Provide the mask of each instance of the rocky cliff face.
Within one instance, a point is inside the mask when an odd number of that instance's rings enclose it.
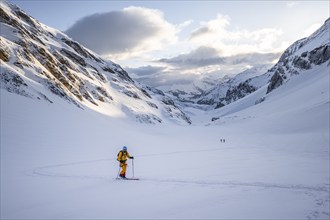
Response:
[[[137,121],[148,123],[161,123],[168,119],[185,124],[190,123],[189,118],[174,105],[168,105],[161,100],[170,98],[164,95],[159,100],[151,90],[144,89],[132,80],[125,70],[117,64],[102,58],[73,40],[58,30],[46,26],[30,16],[16,6],[1,0],[0,15],[1,28],[0,47],[1,75],[0,74],[1,89],[31,98],[54,103],[54,95],[60,97],[82,109],[86,108],[100,109],[115,108],[124,114],[133,116]]]
[[[329,62],[330,58],[330,19],[328,19],[321,28],[314,33],[310,37],[303,39],[299,40],[289,47],[282,55],[278,63],[269,71],[274,74],[270,80],[268,87],[267,94],[280,86],[288,80],[292,75],[299,74],[305,70],[308,70],[317,66],[321,65],[326,62]]]

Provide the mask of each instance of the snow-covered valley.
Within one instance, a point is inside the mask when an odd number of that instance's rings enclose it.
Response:
[[[1,89],[1,139],[1,219],[330,219],[330,175],[329,116],[330,19],[311,36],[298,41],[286,50],[277,64],[263,74],[259,71],[251,70],[225,80],[192,101],[188,92],[181,97],[137,83],[119,65],[103,59],[57,30],[48,27],[31,18],[17,7],[1,1],[0,75]],[[127,176],[141,178],[137,181],[116,180],[119,168],[117,153],[126,145],[134,160],[128,161]]]

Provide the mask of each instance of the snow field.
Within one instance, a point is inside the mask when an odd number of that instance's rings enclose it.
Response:
[[[260,131],[258,118],[238,119],[224,119],[223,125],[211,126],[150,126],[113,118],[87,110],[81,110],[64,102],[53,105],[7,93],[1,93],[1,115],[5,115],[1,121],[1,218],[66,219],[137,219],[168,219],[172,218],[235,219],[243,218],[266,219],[288,219],[329,218],[329,151],[328,144],[329,136],[323,133],[303,130],[298,132],[293,124],[290,130],[296,130],[292,133],[282,132],[273,133],[266,130]],[[141,177],[141,181],[114,181],[118,171],[118,165],[115,158],[122,145],[127,145],[131,155],[135,156],[134,164],[135,176]],[[132,176],[130,160],[127,176]],[[227,143],[221,143],[220,138],[225,138]]]

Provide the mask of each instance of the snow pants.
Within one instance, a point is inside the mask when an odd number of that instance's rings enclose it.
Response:
[[[125,175],[126,173],[127,166],[126,162],[122,162],[124,163],[120,163],[120,167],[122,168],[120,174],[121,175]]]

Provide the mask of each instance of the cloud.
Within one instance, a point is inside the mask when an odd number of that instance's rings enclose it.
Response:
[[[129,55],[133,56],[150,51],[160,49],[165,46],[176,41],[177,37],[178,28],[165,20],[162,12],[158,10],[139,7],[129,7],[119,11],[114,11],[106,13],[94,14],[83,18],[79,20],[71,27],[66,32],[67,34],[90,49],[102,55],[109,55],[122,56]]]
[[[126,69],[132,78],[146,85],[148,85],[154,87],[168,86],[180,84],[187,84],[191,83],[195,79],[189,75],[181,74],[174,70],[170,69],[165,66],[155,66],[147,65],[149,66],[145,66],[134,68],[126,68]]]
[[[296,7],[294,6],[299,5],[299,2],[295,1],[288,1],[290,2],[286,2],[286,6],[289,8]]]
[[[259,65],[263,65],[272,64],[280,57],[281,53],[250,53],[246,54],[241,54],[229,57],[224,58],[226,64],[229,65],[235,65],[240,64],[252,66]]]
[[[165,72],[166,71],[166,67],[162,66],[156,66],[146,65],[148,66],[143,66],[135,68],[126,67],[125,69],[130,73],[134,74],[135,77],[143,77],[147,76],[154,75]]]
[[[279,45],[279,38],[283,33],[280,29],[276,28],[266,28],[250,31],[245,29],[239,28],[234,29],[231,25],[229,17],[218,14],[216,18],[211,20],[207,22],[201,23],[200,27],[191,33],[189,40],[192,43],[196,45],[201,46],[213,47],[220,51],[223,56],[230,56],[238,54],[247,53],[263,53],[276,52],[286,49],[282,47],[285,45]]]
[[[191,33],[191,39],[205,36],[213,34],[218,34],[225,30],[229,25],[230,23],[230,18],[227,16],[223,16],[225,15],[218,14],[216,19],[210,20],[211,21],[201,23],[201,27]]]
[[[181,29],[182,29],[189,26],[190,25],[195,21],[192,20],[189,20],[185,21],[178,25],[178,28]]]
[[[192,68],[204,66],[218,65],[222,63],[223,63],[223,61],[221,57],[219,57],[218,52],[216,49],[209,47],[202,46],[188,53],[179,55],[175,57],[169,58],[165,58],[158,60],[160,62],[182,67],[192,67]]]
[[[221,52],[215,48],[202,46],[185,54],[182,54],[175,57],[169,58],[164,58],[157,61],[163,63],[169,64],[173,67],[180,68],[181,70],[194,69],[201,67],[219,66],[218,70],[219,69],[225,66],[229,66],[233,67],[238,65],[249,66],[259,65],[272,64],[274,60],[279,59],[280,53],[253,53],[239,54],[231,56],[220,56]]]

